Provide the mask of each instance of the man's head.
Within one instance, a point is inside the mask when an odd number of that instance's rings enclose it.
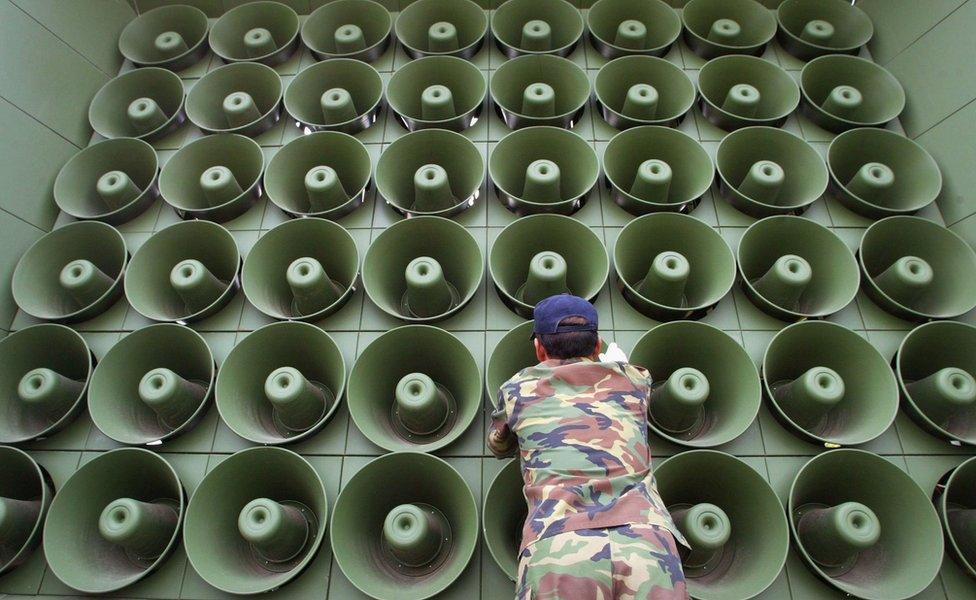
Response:
[[[592,304],[585,299],[567,294],[562,294],[541,300],[534,308],[534,325],[533,338],[538,360],[582,358],[594,357],[599,354],[601,343],[598,332],[598,314]]]

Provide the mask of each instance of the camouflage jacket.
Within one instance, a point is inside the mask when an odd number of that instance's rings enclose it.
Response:
[[[496,401],[492,426],[503,435],[514,433],[517,439],[529,513],[524,526],[520,551],[539,539],[564,532],[629,524],[651,524],[667,528],[681,544],[688,545],[673,522],[658,493],[652,473],[647,428],[647,414],[650,380],[648,372],[642,368],[619,362],[598,362],[582,359],[550,360],[522,370],[500,388]]]

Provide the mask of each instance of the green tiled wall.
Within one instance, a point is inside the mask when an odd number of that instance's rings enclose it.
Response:
[[[54,180],[61,166],[73,155],[89,143],[91,132],[87,117],[88,104],[96,91],[119,71],[122,60],[117,50],[117,39],[122,29],[134,15],[133,8],[121,0],[0,0],[0,119],[4,125],[0,141],[0,236],[4,241],[4,251],[0,260],[0,280],[8,282],[18,257],[37,238],[52,227],[57,214],[51,195]],[[0,331],[8,331],[15,312],[8,283],[0,288]]]
[[[970,217],[976,213],[976,195],[971,193],[976,186],[976,146],[972,141],[976,132],[976,79],[973,75],[972,57],[976,51],[976,37],[971,33],[976,20],[976,3],[971,0],[859,0],[858,4],[871,16],[875,24],[875,38],[869,46],[875,60],[890,70],[902,83],[910,100],[901,119],[906,135],[916,140],[935,157],[943,171],[944,188],[938,204],[946,224],[972,244],[976,244],[976,220]]]
[[[114,46],[118,30],[134,9],[144,11],[175,0],[0,0],[0,116],[7,127],[0,139],[0,175],[6,185],[0,196],[0,230],[6,251],[0,256],[0,278],[6,282],[22,249],[52,226],[70,221],[56,213],[49,191],[62,163],[90,141],[86,115],[89,97],[118,69]],[[971,67],[963,59],[974,54],[971,39],[955,45],[935,36],[965,30],[959,23],[976,23],[969,1],[958,0],[858,0],[877,24],[876,61],[898,67],[914,110],[906,120],[907,133],[932,151],[945,172],[946,188],[938,206],[924,210],[921,216],[949,224],[976,245],[976,199],[969,193],[975,154],[976,112],[964,99],[967,83],[953,71]],[[799,466],[819,450],[784,430],[765,407],[744,435],[721,449],[739,456],[763,475],[783,498]],[[382,452],[359,432],[343,403],[333,421],[318,434],[292,448],[306,457],[321,474],[331,502],[351,475]],[[901,414],[889,431],[865,447],[902,467],[929,493],[940,475],[966,458],[967,452],[937,441]],[[155,449],[174,464],[190,494],[206,472],[229,454],[251,445],[228,430],[213,407],[192,432]],[[470,305],[441,326],[459,336],[481,366],[503,333],[521,321],[501,304],[487,277]],[[100,433],[86,413],[65,431],[27,447],[61,484],[84,460],[118,445]],[[397,323],[384,315],[359,290],[339,313],[317,324],[331,334],[343,350],[348,368],[368,343]],[[758,364],[769,341],[783,325],[756,310],[737,288],[704,320],[730,333]],[[226,598],[193,572],[181,547],[160,572],[118,595],[131,598]],[[202,332],[220,365],[237,342],[269,321],[239,294],[226,309],[193,327]],[[457,442],[437,452],[457,468],[478,498],[502,463],[488,456],[482,438],[488,415],[482,414]],[[888,316],[862,295],[832,319],[860,333],[889,358],[912,324]],[[326,543],[307,572],[273,597],[363,599],[334,563]],[[439,597],[453,599],[511,600],[514,589],[482,546],[458,582]],[[597,302],[607,335],[628,349],[655,323],[633,310],[612,285],[606,286]],[[149,324],[123,301],[98,318],[78,325],[98,358],[127,333]],[[73,595],[48,569],[40,552],[30,562],[0,580],[0,595]],[[783,572],[762,599],[837,599],[841,596],[815,579],[793,552]],[[515,219],[486,188],[476,206],[457,218],[487,251],[503,227]],[[600,188],[575,217],[590,226],[611,252],[621,229],[632,217],[620,210]],[[375,235],[400,218],[372,194],[363,207],[341,220],[363,252]],[[226,224],[245,255],[261,235],[287,217],[263,199],[244,215]],[[830,200],[820,200],[804,216],[830,227],[854,249],[869,222]],[[692,214],[717,230],[734,247],[752,220],[709,194]],[[162,201],[120,228],[132,253],[155,232],[179,219]],[[919,598],[957,600],[976,597],[976,584],[947,559],[939,576]],[[378,123],[360,136],[375,163],[384,147],[406,132],[384,110]],[[486,157],[508,129],[489,111],[467,134]],[[575,130],[601,154],[614,133],[590,106]],[[723,132],[710,125],[695,109],[680,128],[700,141],[713,158]],[[824,153],[832,136],[795,114],[784,127]],[[0,329],[20,329],[36,321],[15,312],[7,284],[0,287]],[[269,159],[299,132],[284,122],[257,138]],[[188,125],[156,144],[162,163],[201,132]],[[696,81],[702,61],[680,43],[667,57]],[[571,58],[593,77],[605,61],[584,42]],[[488,79],[505,59],[491,46],[472,59]],[[803,65],[774,44],[764,56],[797,77]],[[396,48],[374,63],[385,80],[409,59]],[[278,68],[285,85],[313,59],[305,50]],[[214,18],[243,0],[180,0],[198,6]],[[210,57],[181,74],[187,90],[220,61]],[[62,79],[42,81],[29,70],[31,62],[53,62]],[[682,450],[656,437],[651,445],[657,461]],[[287,0],[303,14],[328,0]],[[936,77],[916,65],[927,62],[950,73]],[[393,12],[412,0],[381,0]],[[923,106],[938,109],[935,117],[919,112]],[[501,0],[478,0],[488,10]],[[21,55],[9,54],[7,47],[23,47]],[[959,62],[953,66],[938,62],[945,57]],[[584,10],[594,0],[576,0]],[[667,0],[679,9],[686,0]],[[772,9],[780,0],[763,0]]]

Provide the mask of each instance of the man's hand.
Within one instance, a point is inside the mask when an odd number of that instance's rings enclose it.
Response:
[[[487,446],[494,456],[500,458],[510,456],[513,452],[516,446],[515,442],[515,438],[510,432],[506,435],[501,433],[495,429],[491,429],[488,434],[487,439]]]
[[[627,362],[628,358],[624,352],[615,342],[611,342],[608,346],[606,352],[600,354],[599,358],[601,362]]]

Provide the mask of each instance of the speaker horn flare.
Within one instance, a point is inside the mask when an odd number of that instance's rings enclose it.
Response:
[[[306,134],[313,131],[336,131],[354,135],[376,124],[382,107],[383,82],[378,72],[368,64],[352,59],[332,59],[315,64],[302,70],[289,85],[284,94],[284,106],[295,122],[296,126]]]
[[[951,230],[922,218],[905,216],[893,216],[875,222],[864,232],[858,253],[858,259],[865,278],[865,292],[882,309],[903,319],[914,321],[955,318],[971,310],[976,304],[976,252],[961,238]]]
[[[299,17],[292,8],[279,2],[257,1],[238,6],[227,11],[214,23],[209,35],[209,41],[213,50],[224,62],[231,63],[248,61],[273,66],[280,64],[288,60],[300,45],[299,32]]]
[[[560,215],[532,215],[518,220],[507,226],[496,238],[490,250],[489,265],[492,280],[503,303],[520,316],[530,319],[535,303],[546,295],[568,291],[591,300],[600,292],[607,280],[609,269],[609,259],[602,243],[596,235],[583,224],[573,218]]]
[[[671,514],[676,526],[690,543],[691,550],[681,549],[682,568],[691,597],[727,600],[754,597],[768,588],[781,572],[789,550],[789,532],[785,515],[775,492],[753,466],[728,454],[709,450],[691,450],[669,458],[655,468],[655,477],[661,498]]]
[[[599,177],[599,163],[594,149],[579,136],[569,131],[554,127],[530,127],[509,134],[502,139],[491,152],[488,166],[489,176],[499,199],[505,207],[519,215],[538,213],[571,214],[582,207]]]
[[[749,56],[724,56],[707,62],[701,69],[699,80],[701,110],[706,119],[717,127],[730,131],[749,126],[762,125],[781,127],[800,102],[800,90],[793,78],[784,70],[765,59]],[[754,4],[755,0],[744,0]]]
[[[331,526],[331,539],[336,561],[343,573],[358,590],[378,600],[391,600],[403,595],[404,586],[409,586],[413,596],[430,598],[441,592],[459,576],[470,560],[478,539],[477,505],[468,484],[450,464],[434,456],[417,452],[395,452],[375,459],[358,470],[345,485],[336,501]]]
[[[770,127],[747,127],[729,134],[720,143],[717,155],[717,167],[720,195],[735,208],[757,219],[779,214],[801,214],[823,195],[828,185],[828,171],[820,154],[811,146],[798,137],[788,132]]]
[[[869,42],[873,35],[874,29],[871,19],[857,6],[841,0],[789,0],[779,5],[777,12],[779,42],[789,53],[803,60],[810,60],[826,54],[847,54],[856,55],[863,46]]]
[[[440,56],[453,56],[469,60],[481,49],[488,30],[487,12],[480,6],[470,0],[418,0],[405,7],[400,13],[395,24],[396,35],[407,55],[414,59],[435,55]]]
[[[631,357],[635,364],[640,364],[649,370],[655,383],[652,387],[649,402],[649,426],[656,434],[676,444],[693,447],[712,447],[727,443],[739,436],[750,426],[758,413],[761,397],[758,373],[741,346],[725,333],[709,325],[688,321],[679,321],[659,325],[646,334],[635,344]],[[680,352],[674,349],[674,340],[684,340],[687,345]]]
[[[899,116],[905,105],[905,92],[898,80],[885,69],[866,59],[845,55],[826,55],[812,60],[805,65],[800,75],[800,87],[803,97],[802,111],[811,121],[830,132],[837,133],[860,127],[882,127]]]
[[[901,393],[902,405],[909,416],[928,432],[942,439],[961,444],[976,445],[976,363],[972,359],[971,349],[976,348],[976,328],[962,323],[945,321],[937,321],[919,326],[909,333],[902,342],[893,362]]]
[[[805,218],[792,216],[771,216],[756,222],[746,230],[739,243],[737,260],[745,294],[759,309],[776,318],[786,321],[824,317],[842,309],[853,300],[858,290],[860,278],[855,258],[845,243],[827,228]]]
[[[159,139],[172,132],[185,121],[184,102],[184,88],[181,78],[171,71],[155,67],[146,67],[122,74],[109,81],[96,93],[90,104],[88,115],[93,130],[105,138],[131,137],[151,141]]]
[[[354,59],[368,63],[376,61],[389,48],[393,23],[390,14],[384,6],[371,0],[337,0],[324,4],[310,14],[302,27],[301,36],[303,42],[319,60],[338,58]]]
[[[208,472],[198,486],[187,509],[184,542],[189,562],[205,581],[215,588],[229,594],[258,594],[277,589],[296,578],[315,557],[325,536],[328,512],[325,487],[317,470],[298,454],[282,448],[258,447],[241,451],[225,459]]]
[[[766,7],[754,0],[692,0],[686,4],[682,13],[682,19],[684,26],[684,38],[689,47],[697,54],[706,59],[735,54],[758,56],[762,54],[776,33],[777,26],[775,17]]]
[[[185,502],[185,494],[178,475],[165,459],[145,449],[122,448],[98,455],[81,466],[60,488],[50,507],[44,529],[44,547],[50,571],[67,586],[84,593],[103,596],[131,585],[158,569],[178,543]]]
[[[134,64],[141,67],[159,67],[177,71],[183,70],[197,63],[206,56],[208,49],[207,38],[208,22],[206,13],[195,7],[184,5],[162,6],[142,13],[126,25],[119,38],[118,45],[120,53]]]
[[[502,4],[494,11],[491,21],[491,31],[499,50],[509,59],[525,54],[553,54],[565,57],[572,53],[578,44],[584,30],[584,22],[579,10],[565,0],[512,0]]]
[[[433,216],[420,216],[399,222],[388,228],[375,238],[366,253],[363,263],[363,282],[367,295],[384,312],[398,319],[415,322],[431,322],[447,318],[457,313],[470,301],[481,282],[484,271],[482,251],[471,234],[460,225],[445,218]]]
[[[805,563],[820,579],[843,593],[871,600],[911,598],[923,590],[937,577],[943,558],[943,537],[938,516],[929,498],[904,470],[874,454],[860,450],[838,449],[819,454],[801,467],[790,488],[787,509],[791,532],[798,552]]]
[[[310,437],[327,424],[336,413],[345,389],[345,363],[339,347],[330,335],[317,327],[301,322],[281,322],[262,327],[237,344],[224,362],[216,382],[216,404],[222,418],[230,429],[245,439],[265,445],[291,443]]]
[[[890,367],[877,350],[861,336],[837,324],[824,321],[805,321],[786,327],[775,336],[767,348],[762,365],[765,392],[774,414],[783,424],[808,441],[830,447],[864,444],[881,435],[890,428],[896,416],[898,403],[898,386]]]
[[[600,0],[592,5],[587,14],[587,23],[590,40],[594,47],[604,58],[611,59],[629,55],[644,55],[660,57],[666,55],[681,33],[681,21],[676,12],[664,2],[657,0],[647,2],[630,0]]]

